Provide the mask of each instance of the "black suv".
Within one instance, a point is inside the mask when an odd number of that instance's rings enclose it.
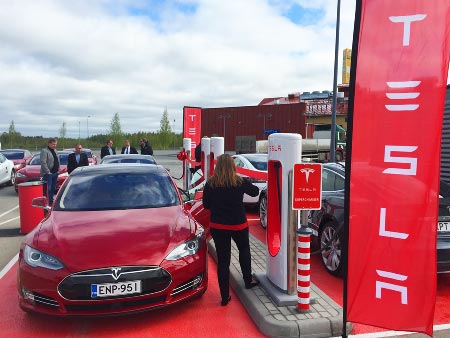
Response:
[[[322,263],[329,273],[338,276],[342,275],[343,271],[342,262],[342,249],[344,218],[345,171],[345,165],[338,163],[327,163],[323,164],[322,181],[322,206],[320,210],[311,210],[308,217],[308,223],[317,239],[318,248],[322,258]],[[446,273],[450,272],[450,185],[442,180],[440,186],[439,215],[437,227],[437,273]],[[260,212],[261,223],[265,227],[266,223],[267,203],[265,191],[261,193]]]

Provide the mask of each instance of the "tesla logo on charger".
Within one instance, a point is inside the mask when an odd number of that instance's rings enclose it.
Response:
[[[299,171],[305,174],[306,183],[308,183],[309,178],[309,174],[315,172],[315,170],[311,168],[305,168],[307,169],[302,169]]]
[[[299,164],[294,164],[293,174],[292,201],[292,209],[297,210],[299,209],[316,210],[321,208],[322,166],[318,163],[301,163]]]

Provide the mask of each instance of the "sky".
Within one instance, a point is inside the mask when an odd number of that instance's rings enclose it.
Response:
[[[263,98],[284,96],[297,92],[333,89],[337,0],[256,0],[234,1],[212,0],[38,0],[0,0],[0,133],[7,132],[12,120],[17,132],[27,136],[59,136],[63,122],[67,128],[66,137],[84,138],[88,135],[107,133],[115,113],[119,114],[122,130],[127,133],[159,131],[162,113],[167,109],[171,128],[179,134],[182,130],[182,112],[184,106],[208,107],[223,107],[257,105]],[[352,47],[354,16],[354,0],[341,0],[338,83],[341,83],[342,49]]]

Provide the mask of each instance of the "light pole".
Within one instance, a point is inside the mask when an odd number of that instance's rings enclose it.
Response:
[[[86,144],[86,148],[87,146],[89,135],[89,130],[88,121],[91,116],[89,115],[88,115],[86,120],[87,122],[87,133]]]
[[[269,120],[272,116],[272,114],[271,113],[260,113],[256,115],[259,118],[263,117],[263,139],[265,139],[265,138],[266,125],[265,127],[266,116]]]
[[[80,135],[81,125],[81,121],[79,121],[79,131],[78,142],[80,142]]]
[[[330,152],[330,158],[333,163],[335,161],[336,153],[336,117],[337,95],[337,79],[338,61],[339,39],[340,15],[340,0],[338,0],[337,3],[336,29],[335,42],[335,58],[334,69],[333,92],[332,115],[331,125],[331,129]]]
[[[175,118],[173,121],[173,147],[175,150],[175,140],[176,136],[175,131]]]

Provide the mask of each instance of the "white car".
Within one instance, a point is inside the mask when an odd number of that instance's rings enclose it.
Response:
[[[268,155],[265,153],[252,153],[248,154],[238,154],[232,156],[234,160],[235,164],[237,168],[242,168],[255,171],[267,172],[268,159]],[[240,175],[246,177],[254,184],[259,188],[260,193],[267,185],[267,181],[251,177],[247,177],[247,175]],[[255,204],[255,205],[259,203],[259,195],[255,197],[252,197],[246,194],[244,196],[244,203],[249,204]]]
[[[10,185],[14,185],[15,179],[16,174],[15,173],[14,165],[13,161],[9,160],[1,153],[0,154],[0,185],[6,184]]]

